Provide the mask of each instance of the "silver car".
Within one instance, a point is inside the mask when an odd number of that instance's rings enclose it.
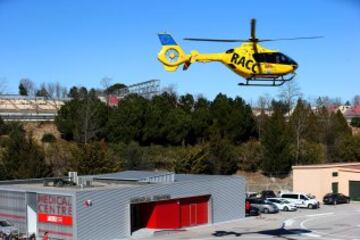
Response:
[[[279,208],[273,203],[267,200],[259,198],[251,198],[247,200],[251,201],[250,202],[251,206],[253,206],[257,208],[263,213],[277,213],[279,212]]]
[[[17,235],[19,233],[18,229],[12,224],[8,221],[4,219],[0,219],[0,233],[2,233],[6,235],[7,236],[12,235],[10,234]]]
[[[288,200],[280,198],[268,198],[267,200],[272,202],[280,209],[278,210],[285,211],[295,211],[297,210],[297,206],[296,208],[295,204],[289,202]]]

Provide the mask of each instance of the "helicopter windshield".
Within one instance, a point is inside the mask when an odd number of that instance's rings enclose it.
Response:
[[[292,65],[296,65],[296,62],[284,54],[283,54],[279,52],[273,52],[271,53],[254,53],[253,55],[254,59],[258,62],[271,63],[283,64]]]

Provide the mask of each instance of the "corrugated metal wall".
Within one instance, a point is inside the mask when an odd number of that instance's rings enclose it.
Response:
[[[25,194],[24,192],[6,191],[0,191],[0,217],[1,219],[5,219],[9,221],[15,225],[21,232],[25,232],[26,230],[26,213]]]
[[[169,194],[173,198],[187,197],[201,195],[211,195],[211,205],[212,211],[210,215],[212,217],[211,222],[214,223],[236,219],[244,217],[245,187],[245,180],[241,177],[199,176],[186,175],[178,176],[186,180],[173,183],[140,185],[135,185],[128,188],[122,188],[97,191],[85,191],[77,192],[76,199],[77,237],[80,240],[101,240],[127,238],[130,234],[130,200],[136,198],[145,197],[145,198],[157,195]],[[88,207],[84,206],[85,200],[91,200],[92,206]]]
[[[44,222],[40,222],[38,218],[38,232],[41,237],[46,232],[48,232],[51,238],[68,240],[73,239],[75,239],[73,228],[75,223],[73,207],[74,205],[73,201],[74,197],[67,195],[60,194],[56,194],[38,193],[37,196],[37,210],[38,214],[41,210],[39,207],[39,196],[45,196],[43,195],[50,196],[63,197],[69,199],[67,200],[71,202],[72,213],[64,214],[73,218],[73,225],[57,224]],[[61,214],[54,212],[48,212],[49,215],[61,215]],[[59,206],[55,205],[55,208],[60,207],[62,206]]]

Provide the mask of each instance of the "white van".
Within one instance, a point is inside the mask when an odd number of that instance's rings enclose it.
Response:
[[[300,207],[302,207],[312,209],[318,208],[320,207],[320,203],[312,196],[308,194],[302,193],[282,193],[279,197],[287,200],[290,202],[295,204],[295,206]]]

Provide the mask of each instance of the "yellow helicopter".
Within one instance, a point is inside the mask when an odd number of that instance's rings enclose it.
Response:
[[[164,66],[165,70],[172,72],[176,71],[179,66],[183,64],[183,70],[187,70],[192,63],[197,62],[205,63],[214,61],[223,63],[234,72],[246,79],[246,83],[239,83],[239,85],[246,86],[281,86],[286,82],[292,80],[295,76],[295,71],[298,67],[297,62],[279,51],[272,50],[262,47],[258,42],[264,42],[286,40],[311,39],[321,38],[321,36],[271,39],[260,39],[256,38],[255,29],[256,22],[254,18],[251,21],[251,36],[248,40],[232,39],[219,39],[197,38],[184,38],[184,40],[195,41],[218,42],[242,42],[241,46],[227,50],[228,51],[217,53],[200,53],[194,49],[190,54],[186,54],[182,48],[177,44],[170,34],[166,33],[160,33],[158,34],[162,47],[158,55],[158,59]]]

